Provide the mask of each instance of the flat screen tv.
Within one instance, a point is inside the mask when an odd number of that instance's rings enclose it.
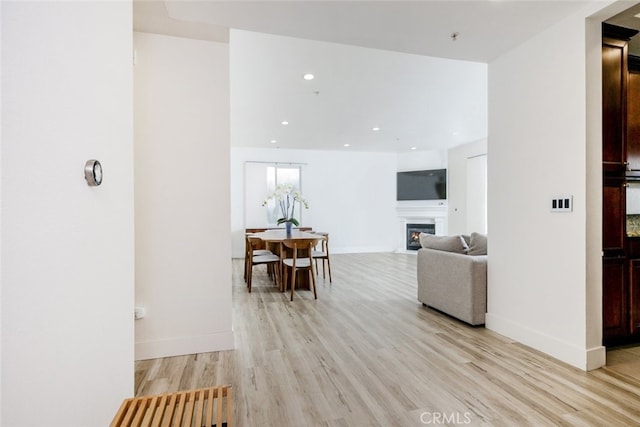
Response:
[[[447,195],[446,184],[446,169],[439,169],[435,170],[408,171],[397,173],[397,201],[416,200],[441,200],[446,199]]]

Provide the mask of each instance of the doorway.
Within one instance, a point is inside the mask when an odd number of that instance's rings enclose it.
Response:
[[[636,183],[640,183],[640,110],[637,106],[640,102],[640,36],[640,23],[627,19],[639,13],[640,6],[636,6],[604,22],[602,28],[602,327],[603,345],[609,347],[640,343],[640,199]],[[634,226],[637,219],[638,227]]]

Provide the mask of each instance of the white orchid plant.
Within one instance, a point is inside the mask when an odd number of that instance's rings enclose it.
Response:
[[[277,225],[289,222],[296,226],[300,225],[298,221],[294,218],[296,202],[298,202],[308,210],[308,201],[301,195],[300,191],[294,189],[293,185],[289,184],[281,184],[276,186],[275,190],[263,201],[262,206],[266,206],[269,200],[274,200],[280,208],[281,216],[277,221]]]

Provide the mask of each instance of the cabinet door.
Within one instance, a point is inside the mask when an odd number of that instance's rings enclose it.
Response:
[[[608,339],[609,340],[628,335],[629,316],[628,309],[628,300],[626,271],[627,263],[626,258],[623,257],[617,258],[603,258],[603,338],[606,344]]]
[[[603,180],[603,250],[606,256],[611,254],[605,252],[616,251],[623,252],[626,233],[626,206],[625,202],[626,194],[626,188],[623,178],[611,178]]]
[[[627,123],[627,160],[629,163],[628,168],[637,174],[640,174],[640,72],[630,72],[628,82]]]
[[[629,278],[629,292],[628,290],[629,298],[629,330],[632,335],[640,334],[640,259],[635,259],[630,261]]]
[[[624,171],[626,159],[625,146],[627,83],[627,41],[603,38],[602,54],[603,126],[603,167],[605,171]]]

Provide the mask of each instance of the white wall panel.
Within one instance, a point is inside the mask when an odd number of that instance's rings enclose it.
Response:
[[[132,68],[132,3],[123,2],[2,2],[2,320],[2,426],[31,426],[39,419],[51,426],[107,426],[123,399],[133,394],[133,304],[134,274]],[[84,162],[94,157],[102,162],[105,179],[100,187],[88,187],[83,176]]]
[[[136,304],[147,308],[147,317],[136,321],[136,360],[233,348],[231,317],[231,286],[229,144],[229,91],[228,46],[219,43],[140,33],[135,33],[136,63],[135,70],[135,125],[136,257]]]
[[[588,125],[585,112],[601,100],[590,95],[601,90],[597,78],[589,93],[585,90],[590,73],[599,73],[600,63],[588,60],[600,56],[601,46],[598,25],[587,26],[587,17],[604,5],[590,5],[489,64],[488,221],[490,247],[487,327],[506,335],[582,369],[592,369],[604,363],[604,349],[601,344],[601,302],[600,298],[601,276],[587,274],[593,263],[600,264],[600,247],[591,245],[587,224],[594,224],[593,234],[601,233],[597,205],[587,199],[601,198],[601,180],[587,180],[587,167],[598,155],[600,136],[598,130]],[[549,199],[556,194],[573,195],[574,212],[562,214],[549,212]],[[592,120],[601,120],[596,112]],[[601,167],[593,169],[597,175]]]
[[[487,162],[487,155],[479,155],[466,158],[466,205],[467,209],[466,222],[466,230],[465,234],[469,235],[473,232],[477,232],[483,234],[487,234],[487,191],[486,184]]]
[[[467,172],[467,159],[487,154],[487,140],[480,140],[451,148],[448,153],[448,230],[449,234],[470,234],[467,222],[467,218],[469,214],[467,207],[467,187],[468,183]]]

